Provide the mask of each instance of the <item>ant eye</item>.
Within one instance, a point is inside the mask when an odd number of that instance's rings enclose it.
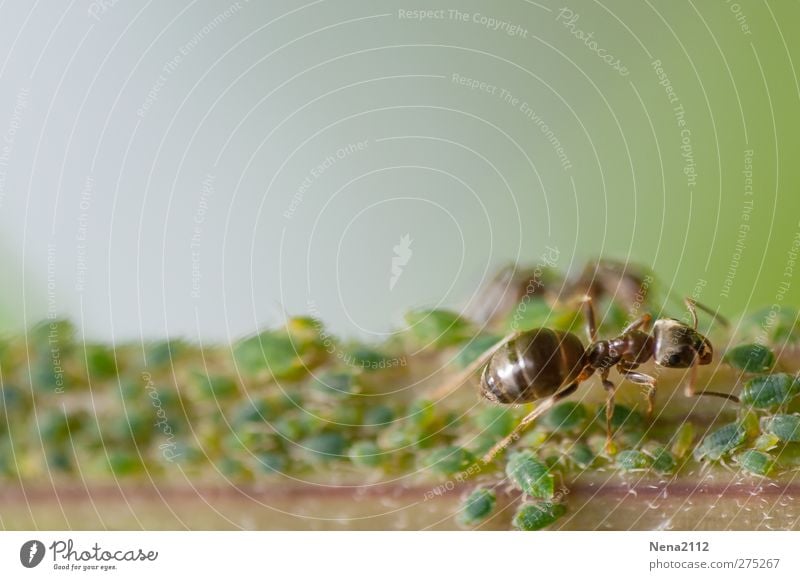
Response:
[[[668,362],[667,360],[669,366],[675,366],[681,363],[681,358],[680,354],[676,353],[672,353],[668,358]]]

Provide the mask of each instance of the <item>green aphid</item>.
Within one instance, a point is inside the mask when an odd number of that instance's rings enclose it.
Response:
[[[243,478],[251,474],[248,469],[240,460],[225,456],[221,458],[216,464],[216,468],[226,477]]]
[[[540,530],[554,523],[566,513],[566,508],[563,504],[548,502],[540,502],[536,503],[524,503],[518,510],[514,516],[512,523],[515,528],[524,531],[535,531]]]
[[[420,399],[413,402],[409,407],[407,412],[409,424],[416,429],[421,430],[431,427],[436,421],[436,411],[435,404],[430,400]]]
[[[754,408],[761,409],[767,409],[786,404],[794,397],[800,394],[800,381],[797,377],[784,373],[776,373],[774,374],[757,376],[747,381],[742,390],[740,396],[741,402]]]
[[[484,488],[475,488],[466,498],[461,505],[458,517],[458,521],[463,525],[468,526],[473,526],[487,519],[493,513],[496,503],[496,495],[494,491]]]
[[[746,440],[746,430],[739,422],[728,424],[706,435],[702,441],[694,450],[694,456],[695,460],[699,461],[705,458],[716,461],[734,449],[740,446]]]
[[[32,424],[33,430],[41,435],[42,439],[45,444],[56,444],[68,441],[70,437],[74,437],[78,433],[85,423],[84,416],[77,414],[66,414],[60,409],[54,409],[38,414],[38,422]]]
[[[101,380],[113,377],[117,375],[117,364],[115,352],[111,349],[103,345],[92,344],[84,347],[83,357],[81,361],[81,366],[85,365],[88,370],[89,376],[92,380]]]
[[[758,450],[750,449],[737,454],[735,459],[742,469],[756,475],[765,476],[770,472],[774,464],[774,459],[768,454]]]
[[[183,464],[191,464],[196,465],[203,462],[207,459],[206,451],[199,449],[196,442],[191,442],[172,439],[163,443],[159,447],[163,460],[167,461],[172,464],[178,463]]]
[[[5,416],[6,414],[13,415],[16,411],[21,411],[26,404],[27,399],[19,389],[14,385],[4,381],[0,383],[0,416]]]
[[[448,475],[454,474],[468,469],[475,461],[475,456],[470,452],[462,447],[456,446],[448,446],[434,451],[427,457],[425,462],[427,466],[436,471],[443,474]]]
[[[384,430],[378,435],[378,443],[381,448],[390,452],[402,451],[409,452],[414,443],[408,429],[400,426],[393,426],[392,428]]]
[[[556,431],[570,431],[578,429],[583,425],[588,415],[585,406],[577,402],[567,401],[556,406],[543,416],[541,422],[544,426]]]
[[[253,423],[260,424],[275,418],[278,414],[275,403],[263,398],[244,400],[235,406],[231,416],[231,421],[234,428],[240,428],[248,424]]]
[[[585,469],[591,466],[595,460],[596,456],[592,449],[586,443],[578,442],[573,444],[570,450],[569,455],[570,459],[581,469]]]
[[[0,443],[0,476],[11,476],[15,474],[17,467],[15,464],[15,458],[10,443],[6,443],[4,444]]]
[[[674,471],[677,465],[676,461],[672,454],[663,446],[657,446],[646,452],[652,459],[652,469],[660,473],[670,473]]]
[[[158,428],[153,424],[160,420],[155,412],[148,409],[144,410],[130,409],[122,416],[116,418],[108,423],[109,435],[113,441],[122,442],[128,442],[133,441],[138,446],[147,445],[152,439]]]
[[[382,429],[390,426],[394,420],[395,414],[391,407],[384,405],[376,405],[365,410],[363,417],[363,427]]]
[[[455,359],[455,364],[461,368],[465,368],[473,362],[482,354],[496,345],[501,341],[503,337],[498,335],[481,335],[471,339],[469,342],[464,345]]]
[[[325,415],[329,423],[333,424],[334,428],[342,428],[357,427],[362,424],[362,412],[361,408],[355,405],[344,405],[340,404],[335,406],[333,410]]]
[[[405,319],[409,326],[409,331],[417,343],[423,346],[432,346],[439,348],[450,346],[460,343],[469,338],[472,332],[471,324],[454,312],[445,310],[416,310],[406,313]]]
[[[304,417],[296,414],[286,413],[272,424],[276,433],[290,441],[296,441],[310,433],[311,423]]]
[[[755,438],[759,435],[760,431],[759,417],[754,410],[745,408],[740,408],[739,418],[739,422],[744,429],[747,437]]]
[[[29,350],[37,351],[42,354],[51,355],[55,347],[59,356],[68,356],[72,348],[76,334],[75,327],[71,321],[63,319],[55,319],[57,320],[44,321],[35,325],[30,331],[27,336],[28,340],[27,344]]]
[[[311,370],[323,362],[326,357],[326,351],[322,344],[314,341],[304,342],[284,330],[269,330],[261,333],[238,343],[234,349],[234,356],[238,369],[245,374],[255,375],[263,371],[267,372],[274,378],[278,380],[295,380],[304,376]]]
[[[319,459],[326,461],[342,459],[348,444],[348,442],[342,434],[337,432],[327,432],[302,440],[299,445],[307,451],[312,458]]]
[[[781,441],[786,442],[800,442],[800,416],[796,415],[788,415],[783,414],[779,415],[769,416],[761,419],[761,427],[763,431],[776,437]]]
[[[744,372],[753,373],[765,372],[772,368],[775,362],[775,357],[772,351],[768,347],[758,344],[744,344],[736,347],[726,352],[723,358],[723,361],[735,368]]]
[[[35,390],[44,393],[58,392],[55,389],[64,388],[65,378],[64,372],[60,370],[62,362],[58,359],[56,359],[48,353],[41,355],[36,355],[32,357],[31,364],[32,383]]]
[[[320,340],[325,333],[323,323],[318,319],[311,316],[295,316],[289,318],[286,323],[285,330],[297,342],[305,344],[316,342]]]
[[[245,428],[227,432],[221,439],[224,447],[233,450],[245,450],[249,452],[274,451],[278,449],[282,446],[282,440],[274,434],[258,426],[254,425]]]
[[[611,425],[613,430],[639,431],[643,429],[646,423],[644,417],[638,412],[626,406],[617,404],[614,407],[611,420]],[[598,411],[595,420],[605,426],[606,420],[606,411],[605,406],[601,406]]]
[[[399,359],[389,357],[382,352],[365,347],[359,346],[345,353],[344,359],[353,367],[367,371],[375,371],[393,367],[399,365]]]
[[[111,473],[118,477],[130,475],[142,471],[143,465],[140,459],[136,454],[120,451],[108,451],[107,466]]]
[[[535,428],[522,436],[519,441],[519,448],[538,449],[547,443],[550,438],[550,433],[542,428]]]
[[[152,370],[173,365],[179,355],[183,353],[189,347],[182,341],[177,339],[158,341],[147,344],[145,351],[146,367]]]
[[[541,499],[551,499],[554,494],[554,478],[546,465],[537,459],[531,451],[521,451],[512,454],[509,458],[506,465],[506,474],[515,486],[528,496]]]
[[[679,459],[686,457],[692,448],[694,443],[695,433],[695,427],[690,423],[683,422],[671,441],[671,451],[673,455]]]
[[[777,447],[780,442],[779,438],[772,434],[767,433],[763,433],[757,437],[754,443],[754,448],[760,451],[769,451]]]
[[[653,463],[653,459],[641,451],[632,449],[621,451],[617,454],[615,460],[618,467],[626,471],[641,470],[651,467]]]
[[[73,467],[73,463],[71,455],[64,449],[50,449],[46,454],[47,468],[52,471],[71,472]]]
[[[482,456],[486,454],[498,442],[499,438],[493,435],[483,432],[474,437],[470,442],[468,446],[469,450],[475,455]]]
[[[312,382],[314,388],[328,396],[336,398],[345,398],[350,396],[356,394],[359,390],[355,375],[351,372],[343,371],[326,371],[318,375]]]
[[[370,467],[375,467],[380,465],[387,455],[372,441],[358,441],[352,445],[348,451],[348,455],[351,461],[357,466]]]
[[[500,406],[489,406],[482,409],[476,417],[475,421],[476,425],[480,432],[497,438],[501,438],[507,435],[514,428],[514,415],[507,409]]]
[[[285,455],[277,452],[263,452],[255,455],[255,464],[258,470],[264,473],[273,474],[278,474],[286,472],[287,463],[287,459]]]
[[[203,397],[214,399],[222,399],[232,397],[238,394],[239,390],[237,382],[231,377],[220,375],[216,375],[208,376],[203,373],[197,372],[193,373],[199,391]]]

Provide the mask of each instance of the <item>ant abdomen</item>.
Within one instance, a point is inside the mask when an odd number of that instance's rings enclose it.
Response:
[[[527,403],[553,395],[563,386],[570,385],[576,381],[585,367],[584,346],[574,334],[550,329],[540,328],[522,333],[510,340],[494,353],[484,369],[481,381],[481,393],[486,399],[503,404]]]

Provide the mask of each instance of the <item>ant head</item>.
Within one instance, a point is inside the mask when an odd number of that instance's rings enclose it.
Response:
[[[685,368],[692,367],[696,358],[699,365],[705,365],[711,363],[713,356],[713,348],[708,339],[690,327],[676,320],[668,319],[661,319],[654,324],[653,334],[655,338],[655,361],[658,365],[670,368]]]

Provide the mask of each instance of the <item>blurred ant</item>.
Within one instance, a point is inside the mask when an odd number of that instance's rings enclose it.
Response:
[[[692,327],[672,318],[657,319],[653,324],[652,333],[647,332],[653,317],[646,313],[627,325],[618,336],[609,340],[598,340],[592,297],[586,296],[583,301],[586,330],[590,343],[586,349],[575,333],[539,328],[511,334],[483,353],[457,377],[437,390],[436,395],[441,397],[453,391],[478,370],[483,368],[480,385],[481,396],[493,402],[508,405],[543,400],[532,412],[525,416],[510,434],[492,448],[482,459],[487,464],[518,438],[528,425],[563,399],[574,393],[580,384],[598,372],[607,394],[606,409],[606,450],[610,449],[612,437],[611,419],[613,415],[616,386],[608,379],[611,369],[615,367],[623,379],[644,386],[647,392],[648,418],[653,414],[656,390],[656,378],[636,371],[637,367],[651,359],[661,367],[676,369],[691,368],[684,391],[686,396],[715,396],[739,403],[738,397],[725,393],[696,389],[697,367],[712,362],[713,348],[708,339],[698,332],[697,307],[716,317],[714,312],[688,298],[684,300],[692,319]]]
[[[513,264],[505,265],[482,289],[479,297],[466,312],[466,316],[476,322],[492,326],[501,320],[526,299],[537,299],[545,301],[552,310],[560,304],[571,303],[577,299],[581,301],[585,295],[597,302],[608,297],[625,309],[636,309],[647,302],[654,278],[647,270],[633,267],[626,263],[608,259],[597,259],[586,264],[579,276],[564,280],[555,269],[557,250],[549,248],[537,266],[519,268]]]
[[[564,283],[557,271],[552,268],[548,262],[542,266],[518,268],[514,263],[506,265],[482,288],[478,297],[470,306],[466,313],[467,317],[476,322],[489,325],[493,325],[504,318],[526,299],[538,299],[545,300],[551,307],[556,304],[560,289],[564,289]]]
[[[604,258],[587,263],[579,276],[568,283],[567,295],[580,297],[589,296],[595,301],[608,297],[625,308],[646,303],[653,283],[653,275],[645,269],[632,266],[625,262]]]

